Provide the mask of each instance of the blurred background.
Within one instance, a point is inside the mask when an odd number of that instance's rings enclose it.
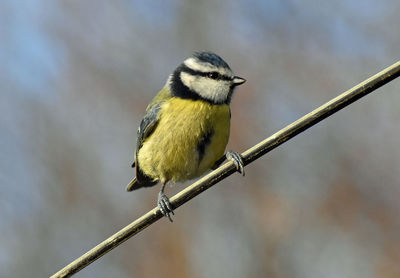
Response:
[[[400,33],[399,0],[317,1],[274,0],[210,1],[77,1],[0,1],[0,268],[2,277],[48,277],[156,205],[158,187],[127,193],[124,188],[134,175],[132,164],[138,125],[149,102],[162,86],[173,69],[196,50],[215,51],[227,61],[236,74],[246,78],[247,82],[237,90],[232,103],[232,125],[229,149],[243,151],[342,92],[397,61],[399,57]],[[400,150],[398,146],[400,133],[400,80],[395,80],[302,134],[246,167],[246,177],[233,175],[177,210],[172,225],[164,218],[78,273],[75,277],[312,277],[376,277],[389,278],[400,277]],[[185,187],[185,183],[166,189],[169,196]]]

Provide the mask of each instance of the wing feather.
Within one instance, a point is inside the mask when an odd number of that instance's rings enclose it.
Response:
[[[130,186],[131,190],[137,189],[141,187],[145,187],[152,186],[158,183],[141,171],[140,166],[138,162],[137,156],[139,151],[148,137],[153,133],[157,126],[159,121],[161,107],[171,96],[168,87],[164,87],[148,106],[146,110],[146,113],[139,126],[137,133],[137,137],[135,157],[135,161],[132,165],[132,167],[136,167],[136,178]]]

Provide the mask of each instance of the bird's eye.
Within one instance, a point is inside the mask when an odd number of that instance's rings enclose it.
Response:
[[[209,74],[208,72],[208,77],[212,79],[218,79],[219,77],[219,73],[215,72],[210,72]]]

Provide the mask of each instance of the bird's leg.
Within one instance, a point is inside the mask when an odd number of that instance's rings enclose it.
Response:
[[[238,172],[245,176],[244,165],[244,163],[241,155],[237,152],[232,151],[228,151],[225,156],[226,156],[226,159],[231,160],[234,164]]]
[[[242,174],[243,176],[245,175],[244,168],[244,163],[242,158],[240,154],[236,152],[232,151],[228,151],[226,154],[216,161],[213,167],[211,168],[214,170],[216,169],[227,159],[233,162],[238,172]]]
[[[161,189],[158,195],[158,199],[157,204],[162,214],[167,217],[172,223],[173,221],[171,217],[170,214],[171,212],[174,216],[174,214],[173,210],[169,201],[169,198],[165,195],[164,190],[167,182],[163,182]]]

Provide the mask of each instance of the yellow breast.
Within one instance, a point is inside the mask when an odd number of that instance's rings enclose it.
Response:
[[[225,148],[229,138],[230,122],[230,111],[228,105],[212,105],[206,102],[199,100],[193,100],[177,98],[172,98],[161,106],[159,123],[154,131],[144,142],[142,147],[139,151],[137,157],[141,170],[147,175],[162,182],[171,181],[183,181],[194,178],[202,174],[213,166],[216,161],[224,154]],[[209,130],[213,131],[206,145],[202,154],[199,153],[199,145]]]

